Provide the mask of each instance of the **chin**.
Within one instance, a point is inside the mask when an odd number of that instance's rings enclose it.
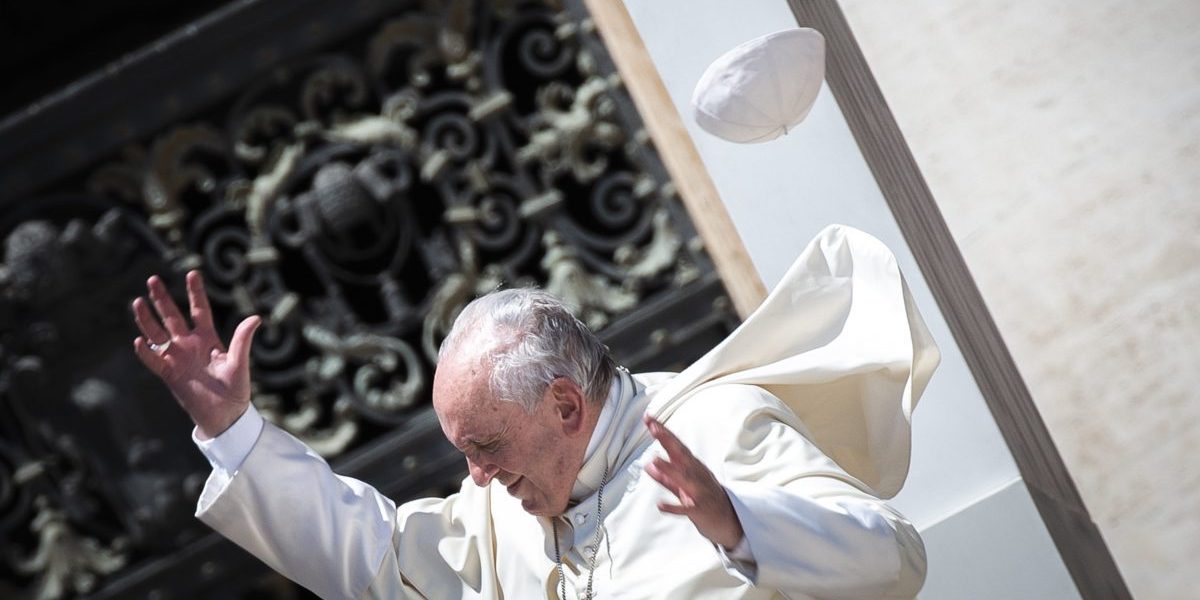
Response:
[[[556,510],[544,503],[540,503],[534,500],[522,501],[522,507],[525,512],[538,517],[546,517],[548,518],[557,516],[565,512],[566,503],[561,507]]]
[[[540,505],[534,502],[522,502],[522,508],[529,514],[540,517],[551,517],[557,514],[549,510],[544,505]]]

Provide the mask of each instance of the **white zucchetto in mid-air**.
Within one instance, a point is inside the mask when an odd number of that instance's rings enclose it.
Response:
[[[700,79],[693,93],[692,102],[696,121],[705,130],[728,141],[740,143],[757,143],[772,140],[786,133],[805,118],[814,104],[824,77],[824,37],[818,32],[808,27],[777,32],[748,41],[727,52],[711,64]]]

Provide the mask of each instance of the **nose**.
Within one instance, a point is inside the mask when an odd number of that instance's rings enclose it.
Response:
[[[498,466],[489,463],[481,464],[467,457],[469,472],[473,481],[477,486],[482,487],[487,486],[500,470]]]

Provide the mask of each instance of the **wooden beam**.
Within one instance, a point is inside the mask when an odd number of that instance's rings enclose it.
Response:
[[[745,319],[766,297],[766,289],[743,244],[713,183],[623,2],[619,0],[584,0],[593,22],[644,121],[647,130],[656,147],[731,298],[739,315]]]

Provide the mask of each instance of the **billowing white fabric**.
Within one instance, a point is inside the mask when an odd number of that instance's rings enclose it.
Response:
[[[583,591],[596,522],[589,517],[604,470],[612,474],[604,490],[604,534],[594,576],[599,598],[676,598],[911,599],[922,584],[925,565],[924,549],[912,525],[870,494],[891,495],[904,480],[908,458],[908,420],[938,357],[890,253],[876,239],[850,228],[832,227],[816,238],[760,309],[718,347],[680,375],[620,375],[614,422],[580,472],[576,488],[584,498],[558,520],[569,588]],[[551,521],[530,516],[497,482],[480,489],[467,479],[457,494],[396,505],[362,482],[334,475],[316,453],[269,424],[231,480],[211,479],[201,497],[196,516],[276,569],[326,598],[558,598]],[[664,453],[639,424],[642,412],[657,414],[716,475],[729,492],[757,566],[751,575],[734,566],[684,518],[660,514],[655,506],[670,495],[642,471],[645,464]]]
[[[805,118],[815,102],[824,77],[824,39],[819,32],[808,27],[772,33],[741,44],[720,57],[710,65],[698,82],[692,97],[694,118],[703,129],[726,140],[739,143],[753,143],[769,141],[787,133]]]
[[[798,415],[812,441],[864,488],[880,498],[893,498],[905,481],[909,467],[912,411],[940,360],[939,351],[913,301],[893,255],[883,243],[858,229],[832,225],[821,232],[805,249],[769,296],[736,331],[677,377],[657,395],[647,411],[664,419],[693,393],[707,386],[733,383],[757,385],[777,396]]]

